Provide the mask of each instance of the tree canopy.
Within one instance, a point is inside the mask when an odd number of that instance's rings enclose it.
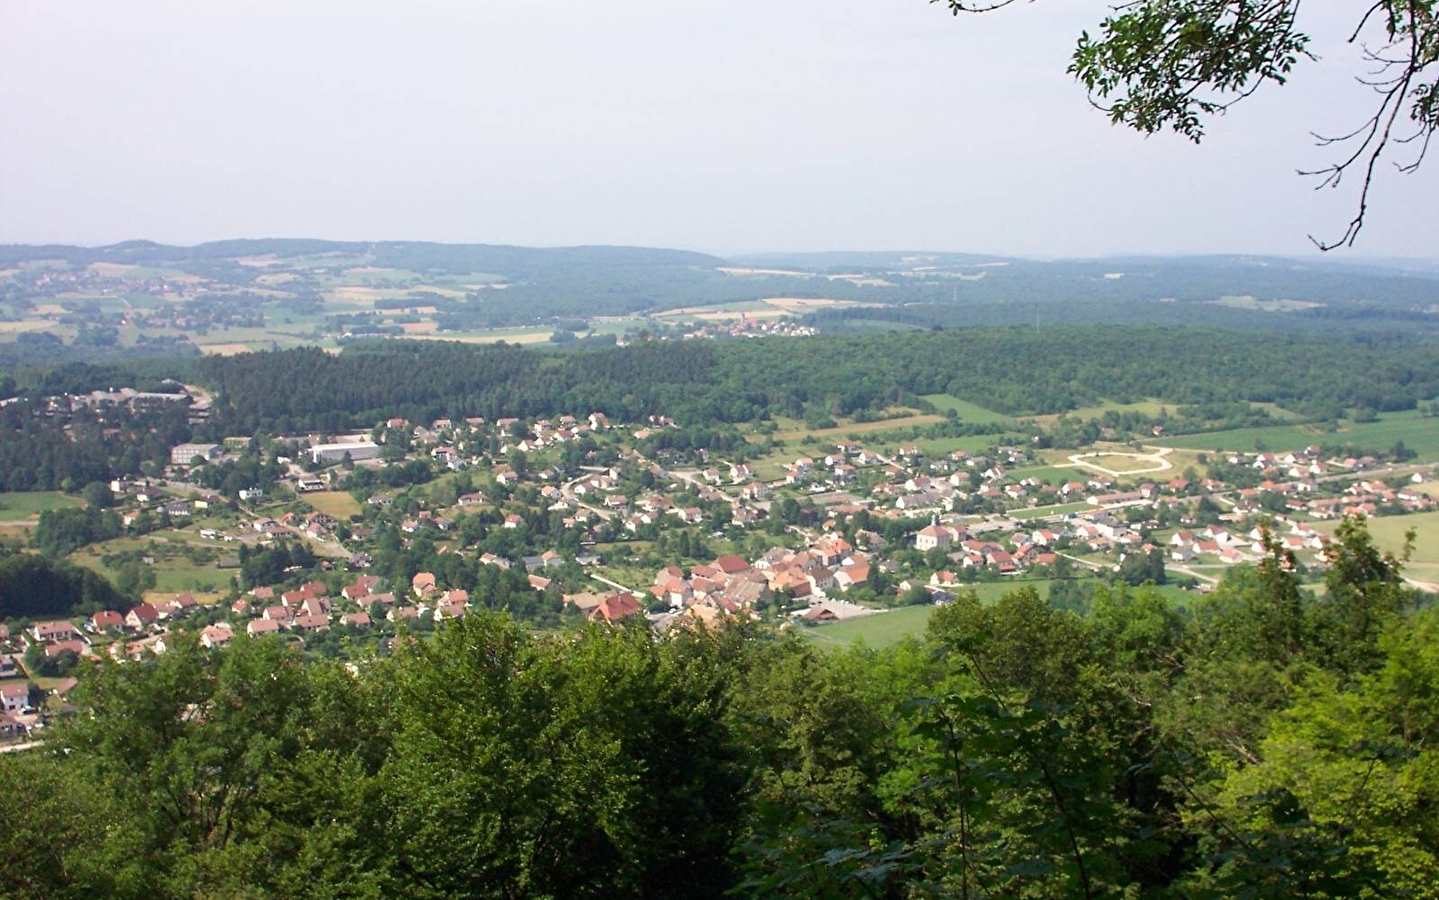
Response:
[[[1019,588],[988,604],[967,591],[931,616],[927,636],[882,651],[833,649],[795,634],[746,624],[657,634],[644,626],[537,633],[498,613],[478,611],[423,638],[402,632],[389,654],[351,664],[310,662],[275,638],[237,639],[213,653],[179,636],[163,655],[140,662],[101,662],[82,671],[76,714],[47,730],[40,748],[0,755],[0,789],[17,801],[0,808],[0,879],[14,898],[600,897],[926,898],[1230,898],[1439,897],[1439,834],[1431,811],[1439,796],[1439,613],[1402,582],[1402,561],[1376,550],[1362,522],[1337,533],[1324,596],[1309,595],[1277,549],[1263,566],[1236,568],[1209,596],[1177,609],[1152,587],[1099,587],[1082,617]]]

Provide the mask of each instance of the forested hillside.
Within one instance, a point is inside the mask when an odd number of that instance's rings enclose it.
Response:
[[[84,678],[78,713],[35,750],[0,756],[0,790],[27,799],[0,812],[0,882],[12,898],[370,897],[835,897],[1232,898],[1436,897],[1439,839],[1434,829],[1439,617],[1400,582],[1398,561],[1375,552],[1361,524],[1341,529],[1323,595],[1302,591],[1278,552],[1182,612],[1148,589],[1099,590],[1085,616],[1053,609],[1024,589],[986,607],[966,593],[934,615],[926,639],[884,651],[827,651],[797,637],[740,626],[714,631],[591,628],[565,637],[537,636],[496,615],[477,613],[349,671],[334,663],[307,664],[271,637],[208,652],[182,639],[152,662],[102,665]]]
[[[1105,399],[1136,400],[1150,396],[1172,404],[1248,401],[1273,402],[1320,418],[1339,415],[1346,406],[1393,411],[1439,395],[1439,349],[1421,343],[1374,344],[1296,337],[1287,339],[1194,329],[1072,327],[972,329],[860,337],[753,341],[663,343],[557,356],[514,348],[394,342],[350,348],[337,357],[313,349],[197,360],[194,377],[217,388],[231,433],[251,433],[258,427],[338,429],[372,425],[380,416],[405,415],[418,420],[444,415],[537,416],[600,410],[630,420],[661,413],[689,422],[736,422],[776,414],[801,416],[815,404],[833,416],[880,409],[919,394],[946,393],[1013,415],[1059,412]]]

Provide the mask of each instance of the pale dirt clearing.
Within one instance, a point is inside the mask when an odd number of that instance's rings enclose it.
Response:
[[[135,270],[138,266],[131,264],[96,262],[91,264],[86,268],[93,273],[103,277],[121,277]]]
[[[784,441],[802,440],[805,436],[813,436],[818,439],[829,438],[841,438],[853,433],[866,433],[934,423],[944,421],[946,417],[930,414],[922,414],[900,418],[886,419],[864,423],[856,423],[824,429],[795,429],[776,432],[774,438]]]
[[[0,322],[0,334],[17,334],[45,330],[52,327],[54,323],[40,320],[25,320],[16,322],[14,321]]]
[[[772,269],[737,267],[719,267],[718,271],[731,275],[758,275],[804,277],[813,277],[816,273],[794,270]]]
[[[409,288],[375,288],[356,286],[342,286],[322,292],[322,296],[328,301],[354,302],[371,304],[380,299],[392,299],[408,297]]]
[[[473,344],[490,344],[502,341],[512,344],[531,344],[548,342],[553,332],[533,332],[535,333],[479,335],[429,334],[420,334],[406,335],[414,339],[427,340],[442,340]]]
[[[787,311],[800,312],[824,308],[861,306],[866,305],[855,301],[826,298],[807,298],[778,297],[762,299],[762,302]]]
[[[201,352],[208,355],[235,355],[248,353],[252,352],[250,347],[243,343],[223,343],[217,344],[198,345]]]
[[[838,275],[829,275],[825,277],[831,281],[841,280],[849,282],[857,286],[877,286],[884,287],[893,286],[893,283],[877,276],[870,276],[859,274],[842,274]]]

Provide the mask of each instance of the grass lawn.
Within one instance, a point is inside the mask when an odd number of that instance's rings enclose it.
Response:
[[[849,646],[861,641],[870,648],[877,649],[892,646],[911,636],[918,637],[922,636],[935,607],[931,605],[907,607],[837,623],[808,627],[803,632],[807,637],[821,644],[837,646]]]
[[[925,425],[943,421],[945,417],[937,415],[913,413],[908,415],[869,422],[844,424],[824,429],[810,429],[797,422],[797,427],[777,432],[774,437],[783,441],[798,441],[808,436],[812,436],[821,442],[821,447],[828,449],[840,440],[851,439],[858,440],[857,436],[913,426]],[[892,413],[897,411],[888,409],[887,413]]]
[[[349,492],[336,491],[309,493],[305,494],[302,499],[317,510],[325,513],[339,520],[347,520],[350,516],[361,514],[362,508]]]
[[[84,505],[84,501],[77,497],[67,495],[57,491],[29,492],[0,493],[0,522],[9,522],[25,520],[37,517],[44,510],[79,507]]]
[[[1005,433],[989,435],[975,435],[959,437],[930,439],[921,438],[905,442],[914,444],[930,459],[947,456],[957,450],[964,450],[971,453],[978,453],[984,451],[997,444],[1007,444],[1022,443],[1028,439],[1026,435],[1015,433]]]
[[[934,606],[926,605],[900,608],[878,614],[836,623],[809,627],[804,632],[807,636],[823,644],[843,646],[851,645],[861,640],[870,648],[879,649],[897,644],[909,636],[922,637]],[[1009,580],[1000,582],[965,585],[960,589],[974,588],[982,603],[997,602],[1005,593],[1027,587],[1035,587],[1041,599],[1048,599],[1050,581],[1045,580]]]
[[[1280,421],[1296,421],[1304,418],[1298,414],[1272,403],[1264,402],[1256,402],[1250,404],[1250,406],[1267,411],[1271,418]]]
[[[1122,403],[1114,401],[1105,401],[1098,405],[1074,409],[1066,412],[1063,417],[1080,422],[1102,417],[1108,411],[1126,412],[1137,412],[1150,416],[1156,416],[1162,408],[1174,409],[1175,404],[1166,404],[1156,400],[1145,400],[1131,403]],[[1027,421],[1032,421],[1045,427],[1050,427],[1062,417],[1058,414],[1048,414],[1039,416],[1027,417]]]
[[[156,568],[156,590],[162,593],[195,593],[198,599],[200,593],[209,593],[218,592],[228,588],[234,575],[238,574],[238,570],[221,571],[213,563],[200,566],[192,564],[185,560],[170,559],[158,561]]]
[[[211,606],[220,602],[227,595],[219,592],[171,591],[145,591],[143,598],[146,602],[156,605],[167,602],[179,594],[186,593],[190,594],[200,606]]]
[[[1013,418],[947,394],[932,394],[922,395],[925,400],[931,403],[943,413],[954,410],[961,421],[984,424],[1001,423],[1011,420]]]
[[[1014,478],[1023,479],[1032,477],[1051,485],[1059,486],[1071,482],[1085,483],[1093,476],[1094,472],[1061,465],[1055,465],[1036,468],[1019,468],[1010,470],[1009,474]]]
[[[1406,575],[1422,581],[1439,584],[1439,512],[1427,512],[1408,515],[1371,518],[1367,520],[1367,526],[1376,543],[1380,548],[1397,554],[1403,547],[1405,532],[1413,527],[1417,533],[1411,560],[1405,567]],[[1316,524],[1316,530],[1331,534],[1338,528],[1339,522],[1325,522]]]
[[[1025,520],[1097,509],[1086,501],[1054,506],[1045,506],[1029,509],[1012,510],[1008,515],[1019,520]]]
[[[219,558],[233,555],[222,550],[214,543],[182,530],[167,530],[152,533],[141,538],[125,537],[88,546],[70,555],[70,561],[98,572],[113,581],[118,573],[103,563],[100,557],[129,550],[141,551],[153,556],[156,579],[154,590],[168,594],[224,591],[228,589],[237,570],[220,570],[214,562],[194,563],[185,552],[190,548],[201,548]]]
[[[1126,453],[1114,453],[1100,452],[1092,456],[1085,453],[1085,460],[1103,468],[1119,473],[1125,473],[1136,472],[1157,475],[1162,473],[1155,471],[1157,457],[1147,456],[1138,456]]]

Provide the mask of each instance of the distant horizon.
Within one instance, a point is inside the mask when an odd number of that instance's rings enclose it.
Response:
[[[505,247],[540,250],[557,250],[591,248],[662,250],[696,253],[721,258],[810,255],[877,254],[933,254],[978,256],[1041,262],[1085,261],[1119,259],[1273,258],[1320,264],[1356,263],[1401,265],[1408,263],[1439,264],[1439,256],[1370,255],[1357,250],[1337,250],[1312,256],[1280,252],[1232,251],[1178,251],[1168,252],[1120,250],[1096,254],[1035,254],[984,250],[901,247],[854,247],[840,248],[719,251],[694,246],[628,243],[592,242],[545,244],[502,241],[442,240],[401,237],[373,238],[334,238],[310,234],[290,236],[234,236],[189,242],[172,242],[143,237],[135,237],[100,243],[52,241],[0,241],[0,247],[72,247],[89,251],[134,244],[144,244],[185,249],[234,241],[316,241],[350,244],[431,244],[444,246]]]

